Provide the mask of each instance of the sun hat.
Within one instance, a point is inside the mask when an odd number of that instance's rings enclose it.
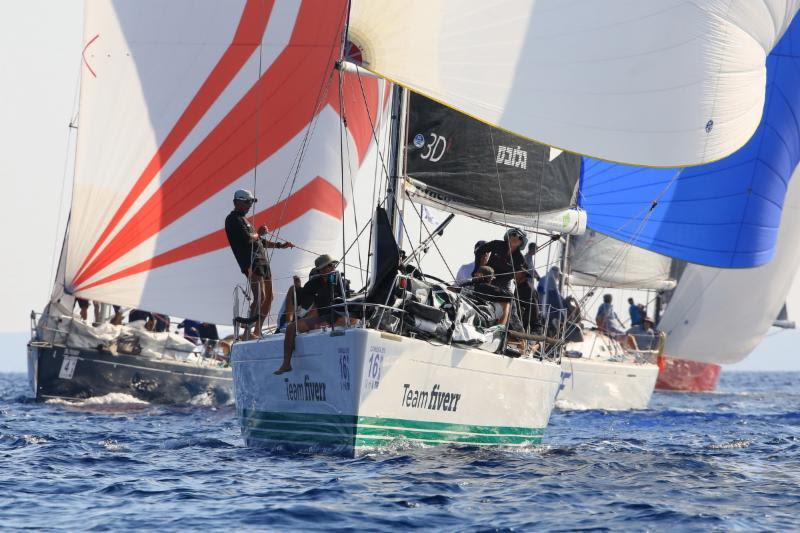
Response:
[[[338,264],[338,261],[328,254],[323,254],[316,258],[315,263],[315,269],[318,271],[328,266],[333,263]]]

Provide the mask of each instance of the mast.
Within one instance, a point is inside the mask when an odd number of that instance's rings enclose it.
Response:
[[[402,247],[403,225],[402,217],[403,207],[403,187],[402,180],[405,174],[406,160],[406,154],[407,120],[409,93],[407,89],[394,85],[392,89],[391,116],[390,130],[389,169],[390,173],[387,186],[387,199],[386,208],[398,245]]]
[[[662,297],[663,291],[659,290],[656,291],[654,320],[657,326],[660,321],[663,302]]]

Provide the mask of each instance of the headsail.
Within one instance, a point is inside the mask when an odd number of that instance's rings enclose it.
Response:
[[[581,285],[593,287],[668,290],[675,287],[675,281],[670,275],[672,260],[668,257],[656,254],[590,230],[584,234],[570,238],[569,243],[568,260],[570,281],[571,285]]]
[[[300,2],[178,0],[166,3],[92,1],[86,8],[84,61],[75,183],[66,273],[67,289],[86,298],[221,323],[230,321],[233,287],[243,281],[227,244],[222,222],[232,207],[232,192],[239,188],[254,189],[257,197],[255,224],[265,223],[283,239],[291,240],[303,249],[273,254],[273,270],[289,277],[293,271],[307,273],[316,253],[334,253],[341,234],[342,213],[350,201],[350,181],[371,152],[373,123],[379,122],[387,96],[383,81],[345,76],[342,96],[334,64],[340,53],[347,8],[346,0],[304,0]],[[341,147],[342,116],[346,114],[347,124]],[[276,290],[289,280],[275,279]]]
[[[765,264],[773,256],[787,183],[800,159],[800,72],[797,67],[800,50],[800,18],[796,18],[767,60],[767,80],[765,112],[755,135],[736,153],[716,163],[685,169],[648,169],[585,159],[579,203],[587,212],[591,229],[659,253],[691,262],[725,268],[745,268]],[[743,2],[733,5],[742,6],[755,4]]]
[[[662,317],[659,328],[667,333],[666,355],[708,363],[735,363],[745,358],[762,340],[782,306],[800,264],[800,247],[796,246],[800,238],[800,167],[797,167],[791,179],[782,215],[775,256],[767,265],[750,269],[721,269],[689,264],[679,278],[678,284]]]
[[[800,318],[800,268],[796,272],[790,288],[786,296],[785,301],[776,319],[773,323],[773,326],[789,329],[795,329]]]
[[[447,211],[534,229],[567,233],[581,233],[585,227],[585,215],[574,207],[577,182],[580,174],[581,157],[529,141],[487,125],[417,94],[411,94],[407,148],[407,174],[411,181],[406,191],[416,201]]]
[[[724,0],[668,0],[657,2],[614,0],[583,2],[512,0],[353,0],[349,28],[351,38],[361,47],[366,67],[389,79],[486,122],[549,145],[603,159],[647,166],[681,166],[708,163],[731,154],[749,140],[759,121],[764,103],[765,59],[798,10],[798,0],[749,0],[741,3]]]

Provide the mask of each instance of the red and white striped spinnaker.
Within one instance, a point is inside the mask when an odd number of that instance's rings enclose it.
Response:
[[[307,273],[316,254],[341,252],[343,211],[351,204],[352,183],[362,167],[372,176],[377,165],[367,163],[377,155],[372,128],[386,123],[388,83],[347,73],[341,83],[334,63],[340,57],[347,14],[347,0],[270,1],[266,0],[172,0],[168,2],[115,2],[100,0],[87,2],[75,177],[64,284],[68,292],[85,298],[219,323],[230,322],[233,287],[244,281],[227,243],[223,220],[232,207],[233,192],[240,187],[256,191],[255,224],[267,223],[275,238],[298,244],[295,250],[277,250],[272,256],[276,292],[288,285],[293,272]]]

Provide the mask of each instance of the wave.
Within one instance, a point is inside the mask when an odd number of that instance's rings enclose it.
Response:
[[[49,405],[60,405],[70,407],[91,407],[102,407],[139,407],[150,406],[150,403],[125,393],[110,393],[106,395],[77,400],[53,399],[48,399],[45,403]]]

